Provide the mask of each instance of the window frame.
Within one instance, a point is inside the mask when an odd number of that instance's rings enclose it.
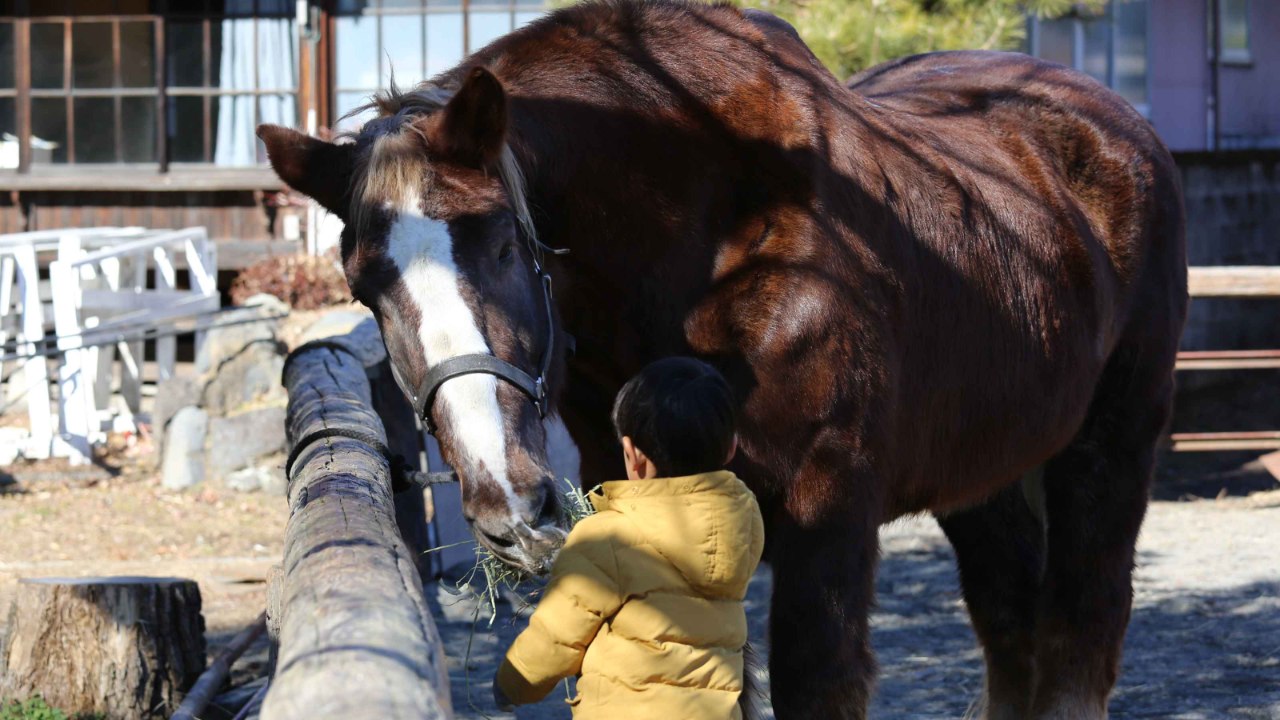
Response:
[[[0,97],[13,97],[19,159],[17,167],[0,169],[0,177],[23,184],[22,177],[49,177],[127,172],[149,175],[170,174],[172,169],[224,173],[241,173],[265,170],[265,163],[236,166],[215,166],[211,105],[216,98],[224,96],[252,97],[255,127],[261,115],[261,96],[292,96],[296,123],[305,112],[301,105],[306,81],[301,64],[307,51],[294,13],[264,12],[262,4],[271,0],[254,0],[253,11],[246,14],[226,14],[204,2],[199,10],[189,10],[189,4],[160,0],[150,13],[117,12],[109,14],[66,14],[61,7],[58,14],[42,14],[39,2],[18,0],[12,14],[0,17],[0,21],[13,25],[14,89],[0,89]],[[264,18],[287,18],[297,39],[293,88],[259,88],[256,63],[254,88],[240,90],[211,87],[211,24],[228,19],[251,19],[254,23],[255,54],[259,45],[258,22]],[[112,88],[75,88],[74,83],[72,28],[76,23],[110,22],[112,37]],[[115,160],[110,162],[77,163],[75,148],[75,100],[79,98],[113,98],[114,134],[111,141]],[[171,22],[188,22],[200,20],[203,34],[204,87],[168,87],[168,27]],[[67,158],[64,162],[36,164],[32,162],[32,101],[42,99],[62,99],[65,105]],[[168,133],[171,97],[202,97],[202,162],[171,160]],[[152,22],[154,42],[154,74],[152,87],[125,87],[122,82],[122,51],[121,24],[131,22]],[[60,88],[36,88],[31,85],[31,28],[33,24],[62,24],[63,78]],[[122,107],[124,99],[135,97],[155,99],[155,161],[124,162],[125,130]]]
[[[1230,48],[1226,47],[1224,32],[1227,25],[1228,4],[1226,0],[1217,0],[1217,18],[1210,17],[1210,43],[1209,52],[1211,59],[1216,47],[1221,49],[1220,64],[1230,66],[1253,66],[1252,44],[1253,36],[1250,19],[1252,12],[1252,0],[1242,0],[1244,5],[1242,18],[1245,30],[1245,42],[1243,48]]]
[[[454,5],[440,5],[437,0],[420,0],[417,7],[383,7],[384,0],[369,0],[369,6],[356,14],[341,11],[338,0],[334,0],[329,7],[327,31],[325,35],[327,41],[328,77],[332,79],[325,91],[329,94],[325,100],[327,117],[331,119],[330,125],[336,130],[345,113],[340,113],[339,99],[345,95],[362,94],[371,95],[389,82],[382,59],[385,54],[381,18],[387,16],[410,16],[420,19],[423,37],[421,64],[425,75],[428,67],[427,18],[432,15],[459,14],[462,20],[462,61],[480,48],[472,46],[472,13],[506,13],[509,17],[511,32],[522,25],[517,25],[517,16],[526,13],[546,14],[555,7],[549,0],[456,0]],[[375,23],[377,68],[377,87],[359,87],[338,85],[338,45],[340,41],[338,19],[352,17],[362,17],[380,21]],[[412,84],[427,79],[427,77],[411,79]]]
[[[61,25],[63,37],[62,46],[63,57],[62,86],[57,88],[36,88],[30,84],[30,71],[26,72],[26,113],[30,116],[33,101],[44,99],[64,99],[67,155],[66,162],[35,166],[39,168],[65,166],[106,168],[110,169],[161,166],[165,151],[164,139],[162,135],[163,121],[159,106],[162,94],[163,70],[160,66],[163,60],[159,41],[163,38],[162,21],[157,14],[118,15],[40,16],[24,18],[26,25],[28,58],[30,51],[30,32],[32,24]],[[112,86],[104,88],[77,88],[74,83],[73,42],[74,24],[110,23],[112,36]],[[115,160],[110,162],[76,163],[75,100],[94,98],[112,99],[114,132],[112,142]],[[121,47],[120,22],[151,22],[154,34],[153,60],[155,67],[152,77],[154,86],[133,88],[121,85]],[[122,160],[124,143],[123,99],[152,98],[156,105],[156,162],[126,162]],[[26,173],[31,169],[31,124],[28,120],[26,136],[20,136],[20,143],[26,146]],[[21,160],[18,172],[24,172]]]
[[[1072,60],[1070,67],[1080,72],[1086,72],[1084,66],[1085,22],[1105,22],[1107,35],[1107,66],[1104,84],[1116,93],[1116,32],[1117,20],[1113,10],[1115,0],[1111,0],[1103,13],[1086,16],[1076,12],[1050,20],[1057,21],[1070,21],[1072,25]],[[1143,117],[1149,118],[1151,111],[1150,97],[1151,93],[1152,44],[1150,40],[1151,17],[1155,0],[1148,0],[1145,4],[1145,70],[1143,80],[1145,101],[1138,103],[1129,102]],[[1033,15],[1028,15],[1027,50],[1029,55],[1040,57],[1039,43],[1041,24],[1046,19]]]

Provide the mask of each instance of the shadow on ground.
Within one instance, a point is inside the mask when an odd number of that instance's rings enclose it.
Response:
[[[1162,593],[1158,586],[1139,588],[1126,648],[1123,673],[1110,707],[1113,718],[1280,718],[1280,579],[1209,593]],[[889,527],[884,534],[885,551],[878,582],[879,605],[873,617],[873,640],[882,669],[871,716],[881,718],[961,718],[982,691],[982,664],[958,589],[951,550],[931,520],[913,520]],[[436,607],[450,660],[454,704],[459,718],[512,718],[496,711],[490,697],[490,683],[498,658],[524,623],[503,606],[490,632],[484,618],[470,634],[474,605],[441,593],[449,608]],[[763,567],[753,582],[747,600],[750,634],[765,652],[770,573]],[[545,702],[521,709],[515,717],[530,720],[570,717],[560,688]],[[470,672],[461,664],[470,639]]]

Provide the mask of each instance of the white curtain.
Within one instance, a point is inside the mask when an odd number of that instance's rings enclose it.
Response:
[[[220,65],[221,88],[225,90],[286,89],[288,94],[254,95],[220,95],[214,161],[217,166],[250,166],[261,162],[254,132],[254,102],[259,102],[258,121],[291,126],[297,124],[296,106],[297,64],[296,34],[293,20],[288,18],[256,18],[249,16],[223,19]],[[253,9],[253,0],[226,0],[226,13],[249,15]],[[255,49],[255,22],[257,41]]]

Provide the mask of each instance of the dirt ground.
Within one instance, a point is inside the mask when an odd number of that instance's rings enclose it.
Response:
[[[1166,464],[1140,541],[1133,618],[1127,640],[1123,674],[1110,706],[1116,718],[1280,718],[1280,487],[1256,465],[1224,457],[1180,459]],[[200,582],[212,655],[264,608],[267,570],[280,559],[287,512],[283,498],[210,489],[184,493],[166,492],[149,473],[46,465],[11,467],[0,479],[0,609],[6,608],[19,576],[137,574],[190,577]],[[981,690],[983,669],[958,588],[951,551],[932,519],[916,518],[885,527],[872,638],[882,667],[873,716],[889,718],[962,717]],[[498,656],[524,623],[503,606],[491,632],[483,621],[472,633],[473,605],[435,587],[436,613],[451,661],[453,699],[459,719],[512,717],[498,713],[490,701],[489,683]],[[748,611],[753,641],[764,648],[770,578],[763,568],[750,588]],[[526,720],[570,717],[559,690],[551,698],[514,716]],[[260,644],[237,669],[237,682],[260,673],[267,651]],[[469,670],[463,664],[471,643]]]
[[[0,476],[0,639],[5,635],[10,602],[20,577],[123,575],[188,577],[199,582],[211,659],[265,608],[267,572],[282,556],[287,507],[282,497],[210,489],[186,493],[163,490],[154,474],[139,470],[120,472],[114,463],[70,469],[61,460],[3,468]],[[246,654],[233,677],[234,682],[259,674],[267,658],[267,645],[262,641]]]
[[[1159,501],[1153,503],[1140,540],[1133,615],[1126,642],[1122,675],[1110,705],[1113,718],[1280,718],[1280,491],[1219,500]],[[878,580],[878,607],[872,618],[872,639],[882,669],[871,715],[878,718],[963,718],[980,695],[983,681],[981,660],[960,593],[951,549],[933,519],[913,518],[890,525],[881,531],[883,557]],[[490,632],[483,620],[472,637],[471,605],[440,592],[440,626],[452,664],[453,696],[458,719],[513,718],[497,711],[490,698],[490,682],[499,656],[525,623],[504,607]],[[767,651],[766,634],[770,573],[763,567],[754,580],[746,603],[752,641]],[[570,717],[559,688],[543,703],[519,709],[514,717],[523,720]],[[471,645],[469,673],[462,666],[469,640]]]

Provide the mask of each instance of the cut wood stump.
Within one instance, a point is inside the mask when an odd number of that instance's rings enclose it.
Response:
[[[99,577],[95,578],[30,578],[20,580],[9,615],[7,640],[0,652],[0,698],[25,700],[38,694],[50,705],[71,714],[86,713],[126,720],[167,717],[179,704],[184,690],[194,683],[204,669],[206,648],[199,587],[194,581],[175,578],[129,577]]]

